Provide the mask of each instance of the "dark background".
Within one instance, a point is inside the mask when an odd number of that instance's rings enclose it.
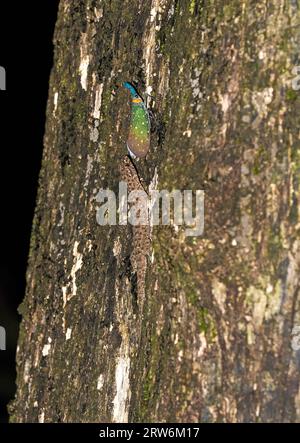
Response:
[[[52,41],[59,0],[32,0],[28,2],[21,1],[1,3],[0,28],[0,65],[6,69],[6,91],[0,91],[0,121],[1,135],[0,150],[1,154],[0,193],[1,216],[0,247],[0,325],[6,328],[6,351],[0,351],[0,423],[8,420],[6,405],[13,398],[15,391],[15,355],[20,317],[16,311],[24,296],[25,290],[25,274],[31,227],[34,209],[42,151],[45,122],[45,113],[48,91],[48,84],[53,58],[53,48]]]

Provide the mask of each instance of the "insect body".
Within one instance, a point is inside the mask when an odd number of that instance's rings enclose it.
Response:
[[[150,146],[150,121],[148,111],[143,100],[139,95],[134,87],[128,82],[124,82],[123,86],[128,89],[131,95],[131,117],[129,133],[127,143],[127,147],[130,154],[136,157],[140,158],[146,156]]]

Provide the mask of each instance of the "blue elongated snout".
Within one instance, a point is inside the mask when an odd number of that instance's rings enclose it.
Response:
[[[123,86],[128,89],[132,97],[136,98],[140,96],[139,95],[134,87],[128,82],[123,82]]]

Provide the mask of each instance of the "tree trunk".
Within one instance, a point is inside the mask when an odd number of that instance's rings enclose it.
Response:
[[[299,273],[300,269],[299,218],[299,139],[300,94],[297,81],[297,60],[299,65],[300,16],[298,0],[225,1],[177,0],[82,0],[74,2],[61,0],[55,34],[55,57],[50,82],[43,160],[31,241],[27,278],[27,293],[20,309],[23,315],[17,352],[17,395],[10,406],[11,422],[263,422],[294,422],[300,419]],[[120,86],[123,81],[133,82],[144,97],[151,114],[151,147],[146,159],[133,160],[144,188],[205,190],[205,227],[202,236],[184,237],[182,228],[161,225],[152,229],[151,258],[147,263],[145,295],[140,299],[131,260],[134,234],[131,225],[100,226],[96,221],[97,202],[95,198],[100,188],[118,191],[120,165],[125,155],[130,111],[128,92]]]

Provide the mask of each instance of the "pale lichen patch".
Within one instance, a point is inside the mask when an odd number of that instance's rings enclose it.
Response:
[[[60,219],[57,224],[57,226],[62,226],[64,222],[65,207],[63,203],[61,201],[59,204]]]
[[[46,343],[48,344],[45,344],[42,351],[42,355],[45,357],[48,356],[49,353],[51,348],[51,344],[50,343]]]
[[[29,360],[26,360],[24,368],[24,380],[25,384],[27,384],[29,380],[30,369],[31,365]]]
[[[102,388],[104,384],[104,378],[103,374],[100,374],[97,380],[97,389],[99,392]]]
[[[81,78],[81,85],[84,90],[87,90],[87,84],[88,68],[90,60],[90,57],[88,53],[87,34],[82,32],[81,36],[80,51],[80,61],[79,70]]]
[[[100,119],[100,114],[102,98],[103,88],[104,84],[102,83],[96,87],[95,94],[95,100],[94,104],[93,117],[96,119]]]
[[[67,286],[63,286],[62,288],[63,298],[63,304],[64,308],[67,302],[67,291],[68,287]]]
[[[200,345],[200,346],[198,350],[197,357],[201,357],[204,353],[207,347],[207,342],[204,331],[199,335]]]
[[[72,296],[76,295],[77,291],[76,279],[76,275],[77,271],[81,269],[83,262],[83,256],[78,250],[79,241],[75,241],[73,249],[73,253],[74,261],[73,266],[71,271],[72,285]]]
[[[269,111],[269,106],[273,99],[273,96],[274,92],[272,87],[267,87],[269,88],[265,88],[261,91],[253,91],[252,94],[251,101],[252,99],[252,104],[254,107],[258,115],[257,116],[253,122],[252,125],[253,128],[256,128],[262,119],[266,117]]]
[[[54,114],[56,113],[58,102],[58,98],[59,94],[60,93],[56,92],[55,91],[53,100],[54,106]]]
[[[113,421],[117,423],[121,423],[128,422],[128,415],[129,403],[131,395],[129,375],[130,373],[130,366],[129,347],[127,343],[123,340],[119,356],[117,362],[115,371],[115,375],[116,393],[113,402],[113,412],[112,410]]]
[[[64,311],[67,303],[71,298],[77,294],[76,274],[78,270],[80,270],[82,266],[83,262],[83,254],[81,254],[78,250],[79,241],[75,241],[73,249],[73,258],[74,256],[73,265],[70,274],[71,278],[71,282],[66,285],[62,287],[63,303],[63,304]],[[65,310],[64,313],[62,320],[62,326],[64,333],[66,328]],[[70,283],[71,285],[71,292],[70,289]]]
[[[227,93],[225,94],[220,96],[220,102],[223,113],[227,113],[227,112],[229,108],[231,103],[229,94]]]
[[[94,127],[91,128],[90,133],[90,141],[91,141],[95,143],[98,141],[99,136],[99,132],[97,123],[100,123],[96,120],[94,124]]]
[[[94,7],[94,14],[97,22],[98,21],[103,17],[103,8],[96,9],[98,8]]]
[[[188,129],[184,131],[183,134],[183,135],[188,137],[189,139],[191,137],[192,133],[191,129]]]
[[[274,287],[270,282],[269,282],[267,276],[266,279],[261,278],[257,287],[253,285],[249,286],[246,292],[246,296],[247,304],[252,308],[251,325],[249,323],[247,328],[248,334],[248,338],[251,344],[254,340],[253,331],[258,332],[264,321],[265,320],[269,320],[280,313],[281,302],[282,294],[281,283],[279,279]]]
[[[67,328],[66,335],[65,333],[66,340],[69,340],[71,338],[72,330],[71,328]]]
[[[45,414],[43,409],[39,415],[38,414],[38,419],[39,423],[44,423],[45,418]]]
[[[119,236],[115,241],[113,247],[113,253],[115,257],[119,256],[121,252],[122,247]]]

